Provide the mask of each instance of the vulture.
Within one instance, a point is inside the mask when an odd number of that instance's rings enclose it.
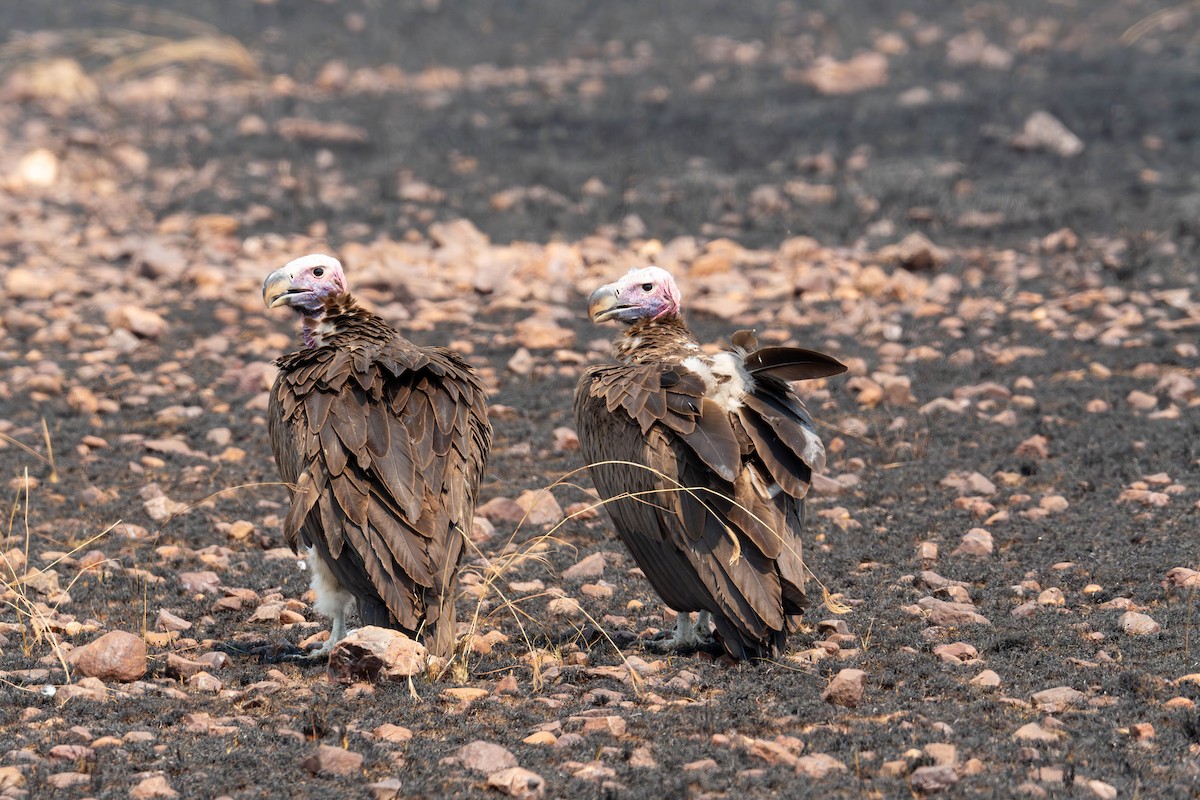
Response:
[[[285,538],[294,553],[305,547],[317,612],[331,618],[330,638],[312,657],[324,656],[346,633],[346,616],[353,601],[363,624],[390,627],[422,640],[433,655],[449,656],[454,649],[457,572],[491,441],[484,388],[471,367],[452,351],[438,347],[420,347],[400,335],[381,318],[361,307],[347,290],[341,263],[328,255],[312,254],[294,260],[265,278],[262,295],[267,308],[289,306],[301,317],[304,348],[277,359],[278,372],[269,400],[269,435],[280,475],[289,487],[291,506],[283,525]]]
[[[672,646],[698,645],[712,633],[725,652],[737,659],[778,657],[785,649],[787,635],[797,629],[807,603],[801,545],[803,503],[814,470],[823,468],[825,453],[811,416],[788,382],[841,374],[847,368],[831,356],[795,347],[759,347],[752,331],[738,331],[730,347],[710,356],[682,319],[679,291],[670,273],[652,266],[633,269],[617,282],[600,287],[589,298],[588,313],[596,324],[612,319],[624,324],[613,345],[617,364],[594,366],[585,371],[576,389],[574,411],[581,450],[614,528],[657,593],[678,615]]]

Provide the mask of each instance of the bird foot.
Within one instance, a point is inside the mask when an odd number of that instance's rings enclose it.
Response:
[[[662,631],[644,642],[647,647],[658,652],[708,650],[717,644],[710,631],[710,618],[706,612],[702,612],[693,624],[690,614],[679,614],[676,626],[672,631]]]
[[[262,664],[289,663],[300,665],[314,665],[327,663],[329,648],[324,647],[313,650],[306,650],[288,642],[278,642],[267,640],[263,641],[225,643],[215,648],[236,657],[254,657]]]

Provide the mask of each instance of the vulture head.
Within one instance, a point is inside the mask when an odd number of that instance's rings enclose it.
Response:
[[[325,299],[346,293],[346,283],[342,267],[338,259],[322,254],[309,254],[294,260],[266,277],[263,287],[263,299],[267,307],[289,306],[304,317],[318,317],[323,313]]]
[[[598,288],[591,294],[588,304],[589,314],[594,322],[598,323],[612,319],[628,324],[643,320],[651,320],[680,315],[680,295],[675,281],[666,270],[655,266],[632,269],[618,281]]]

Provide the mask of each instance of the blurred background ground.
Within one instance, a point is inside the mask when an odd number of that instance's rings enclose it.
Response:
[[[1200,9],[1193,3],[588,3],[363,2],[24,4],[0,10],[7,36],[0,50],[0,461],[9,515],[0,634],[0,794],[19,796],[389,796],[462,796],[527,791],[552,797],[889,796],[950,790],[977,796],[1196,796],[1200,726],[1191,631],[1200,475],[1196,248],[1200,213]],[[825,348],[852,364],[848,377],[804,387],[830,449],[829,477],[814,494],[807,553],[816,576],[854,609],[837,626],[819,605],[780,663],[724,666],[701,654],[661,658],[638,640],[670,622],[601,517],[557,523],[582,492],[559,486],[542,522],[518,525],[510,504],[493,504],[467,567],[460,617],[482,613],[461,696],[434,682],[343,688],[310,669],[201,661],[234,636],[304,638],[324,624],[302,601],[306,577],[278,547],[284,493],[275,480],[262,418],[271,360],[297,341],[291,323],[261,310],[261,277],[293,256],[318,248],[336,251],[362,297],[420,343],[454,343],[480,368],[494,396],[497,443],[481,501],[522,501],[581,465],[568,429],[573,381],[611,334],[582,320],[582,294],[651,257],[679,275],[696,327],[712,342],[749,325],[771,340]],[[136,681],[66,678],[57,654],[109,630],[135,631],[149,643],[148,674]],[[498,743],[544,783],[491,764],[442,763],[476,738]],[[824,702],[821,691],[844,666],[866,671],[863,697],[851,708]],[[321,743],[364,756],[348,769],[303,766]]]

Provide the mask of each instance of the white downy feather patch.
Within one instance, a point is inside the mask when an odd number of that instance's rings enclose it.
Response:
[[[354,599],[352,594],[344,589],[313,546],[307,551],[307,560],[311,570],[311,580],[310,585],[316,596],[313,608],[325,617],[335,618],[339,615],[344,615],[350,602]]]
[[[709,357],[691,356],[683,360],[682,365],[701,377],[707,388],[707,396],[727,412],[734,412],[742,407],[744,394],[753,391],[753,379],[745,369],[741,357],[734,353],[725,352]]]

